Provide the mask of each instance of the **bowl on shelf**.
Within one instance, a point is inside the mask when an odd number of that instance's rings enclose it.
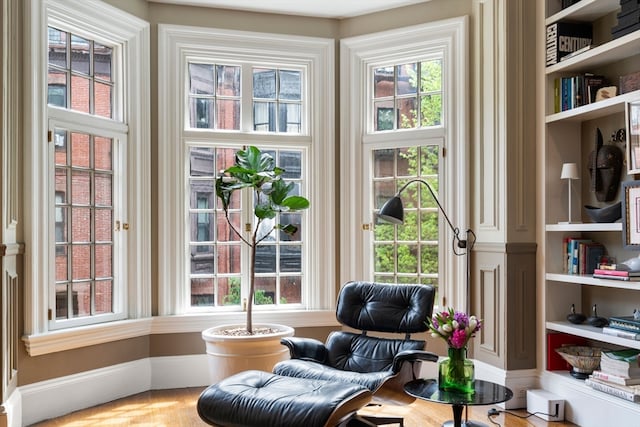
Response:
[[[601,348],[586,346],[563,346],[555,349],[555,351],[566,361],[572,366],[570,373],[573,377],[580,379],[586,379],[593,371],[599,367],[601,355]]]
[[[620,219],[622,216],[621,202],[618,202],[612,205],[600,208],[588,205],[584,206],[586,212],[593,222],[600,223],[612,223]]]

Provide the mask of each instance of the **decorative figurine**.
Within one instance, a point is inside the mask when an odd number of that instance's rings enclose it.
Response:
[[[595,303],[593,306],[593,314],[587,319],[587,323],[591,325],[592,326],[601,328],[602,327],[607,326],[609,322],[608,321],[605,317],[599,317],[597,313],[597,306]]]
[[[579,324],[583,323],[586,319],[586,317],[584,314],[575,312],[575,305],[571,304],[570,310],[570,314],[567,315],[567,320],[572,323],[575,324]]]
[[[623,163],[623,154],[620,148],[610,144],[604,145],[601,131],[597,127],[597,131],[594,151],[590,155],[589,167],[591,182],[591,189],[596,195],[597,200],[601,202],[608,202],[615,199],[618,191]]]

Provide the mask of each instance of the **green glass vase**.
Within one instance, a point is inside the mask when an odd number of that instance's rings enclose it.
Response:
[[[466,358],[466,348],[457,348],[449,347],[448,352],[449,357],[439,362],[439,389],[446,391],[450,391],[466,393],[474,393],[474,388],[475,370],[473,362]]]

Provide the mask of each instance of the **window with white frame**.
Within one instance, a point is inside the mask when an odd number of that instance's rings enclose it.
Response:
[[[342,103],[348,111],[344,116],[342,133],[345,143],[341,158],[362,177],[359,181],[342,185],[342,206],[356,218],[342,217],[343,229],[358,230],[357,221],[361,221],[362,237],[352,251],[342,247],[348,258],[341,273],[345,277],[362,277],[381,282],[396,283],[424,283],[438,287],[438,303],[462,301],[464,291],[448,285],[464,274],[464,266],[452,253],[449,229],[427,187],[417,182],[410,184],[400,195],[405,208],[404,224],[399,226],[377,220],[377,213],[385,202],[395,195],[407,182],[416,179],[428,182],[451,219],[457,224],[466,221],[466,177],[454,172],[466,169],[466,140],[465,136],[466,102],[466,17],[342,40],[342,80],[357,85],[357,89],[346,93]],[[360,135],[352,139],[347,135]],[[352,239],[359,238],[352,232]]]
[[[139,317],[150,316],[150,264],[145,252],[149,251],[149,177],[143,173],[149,170],[149,130],[147,121],[149,108],[148,69],[149,24],[101,1],[89,3],[79,0],[35,0],[25,5],[28,21],[24,35],[34,49],[25,58],[25,69],[29,70],[26,103],[32,120],[25,125],[25,158],[30,176],[25,180],[28,196],[25,202],[26,278],[26,343],[31,354],[41,354],[62,349],[58,343],[46,342],[46,332]],[[83,338],[93,344],[114,339],[100,334],[98,328],[90,340]],[[66,348],[82,346],[69,335]]]
[[[165,127],[160,133],[160,169],[173,174],[160,173],[161,231],[161,256],[177,260],[164,268],[160,278],[162,314],[242,312],[247,302],[250,250],[228,225],[215,191],[215,180],[220,172],[233,165],[236,151],[252,145],[270,154],[285,171],[284,179],[295,184],[296,192],[310,200],[310,210],[287,214],[288,222],[299,226],[298,233],[290,236],[275,230],[257,247],[255,303],[258,311],[327,309],[333,302],[333,286],[330,279],[335,261],[320,249],[332,246],[330,213],[332,208],[333,139],[330,125],[333,106],[332,83],[328,76],[332,66],[332,41],[325,39],[188,27],[159,25],[160,97],[171,101],[160,103],[160,121]],[[248,192],[231,201],[229,216],[238,230],[252,229],[255,219],[252,214],[253,195]]]

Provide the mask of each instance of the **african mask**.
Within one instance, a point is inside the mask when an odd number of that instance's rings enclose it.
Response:
[[[594,151],[590,155],[589,165],[591,184],[591,190],[595,192],[597,200],[603,202],[615,200],[619,185],[623,162],[623,153],[617,146],[611,145],[604,145],[602,134],[598,127],[597,131]]]

